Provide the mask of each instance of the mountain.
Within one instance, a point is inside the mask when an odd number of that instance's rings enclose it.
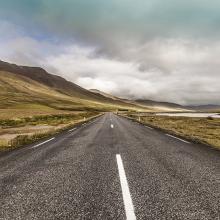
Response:
[[[199,111],[210,111],[208,112],[212,111],[210,112],[220,111],[220,105],[208,104],[210,105],[197,105],[185,106],[189,109]]]
[[[174,103],[168,102],[161,102],[150,100],[135,100],[135,103],[139,104],[143,106],[147,106],[149,108],[159,108],[161,111],[162,109],[165,111],[201,111],[207,111],[211,112],[220,111],[220,105],[211,105],[213,104],[205,105],[182,105]]]
[[[96,89],[90,89],[90,91],[94,92],[94,93],[103,95],[103,96],[111,98],[115,100],[119,100],[123,102],[131,104],[142,107],[148,107],[146,108],[151,109],[154,111],[186,111],[189,109],[186,107],[175,103],[165,102],[161,102],[150,100],[142,100],[140,99],[136,100],[132,100],[124,99],[114,96],[111,95]]]
[[[114,96],[110,94],[104,92],[97,89],[92,89],[88,90],[94,93],[99,94],[106,97],[116,100],[131,104],[138,105],[140,104],[136,103],[134,102],[136,101],[132,100],[123,98],[120,98],[116,96]]]
[[[166,102],[162,102],[150,100],[145,100],[139,99],[134,101],[136,102],[134,103],[137,103],[143,106],[146,106],[154,108],[162,109],[166,111],[166,110],[168,111],[170,110],[175,111],[179,111],[186,110],[188,109],[184,106],[174,103]]]
[[[19,66],[14,64],[11,64],[6,62],[0,61],[0,108],[11,107],[24,104],[36,104],[46,106],[57,109],[72,110],[84,110],[91,109],[100,110],[129,109],[133,109],[139,108],[143,110],[147,110],[147,108],[139,107],[133,104],[123,102],[123,101],[114,99],[100,94],[89,91],[73,83],[68,81],[61,77],[49,73],[43,69],[38,67]]]
[[[97,100],[99,98],[103,98],[102,96],[98,96],[79,86],[71,82],[70,82],[59,76],[51,74],[44,70],[43,68],[37,67],[19,66],[15,64],[11,64],[6,62],[0,61],[0,71],[5,71],[13,73],[30,78],[31,79],[56,90],[67,95],[71,95],[79,97],[93,100]]]
[[[123,99],[106,93],[96,89],[87,90],[59,76],[48,73],[47,71],[39,67],[35,67],[21,66],[0,61],[0,109],[11,108],[33,108],[33,106],[40,106],[40,109],[45,108],[50,108],[58,110],[68,110],[72,111],[91,110],[108,111],[120,109],[125,110],[152,111],[150,112],[161,111],[220,111],[220,106],[216,105],[185,106],[174,103],[166,102],[159,102],[151,100],[133,100]]]
[[[97,89],[90,89],[89,91],[96,94],[99,94],[105,97],[110,98],[114,100],[120,100],[121,102],[121,99],[117,97],[107,93],[101,91]]]

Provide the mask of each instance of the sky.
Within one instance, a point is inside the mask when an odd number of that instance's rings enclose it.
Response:
[[[186,105],[211,104],[220,104],[220,0],[214,0],[210,1],[206,0],[140,0],[136,1],[131,0],[14,0],[0,0],[0,59],[22,65],[41,66],[51,73],[59,75],[87,89],[97,89],[120,97],[136,99],[147,99],[172,102]]]

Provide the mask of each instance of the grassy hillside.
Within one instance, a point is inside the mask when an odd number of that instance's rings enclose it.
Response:
[[[47,73],[46,71],[41,68],[35,67],[18,66],[14,64],[10,64],[5,62],[0,61],[0,70],[1,74],[0,78],[1,82],[1,86],[4,91],[0,98],[4,100],[1,105],[0,108],[4,108],[10,106],[22,103],[27,103],[38,104],[61,110],[85,110],[94,109],[103,111],[110,110],[121,109],[119,108],[134,109],[138,108],[146,111],[147,108],[135,106],[134,104],[126,103],[120,100],[115,100],[109,97],[104,96],[87,90],[71,82],[67,81],[61,77]],[[6,97],[4,99],[2,95]]]
[[[135,100],[135,103],[140,104],[138,105],[146,106],[150,108],[154,108],[156,112],[157,111],[186,111],[189,109],[186,107],[175,103],[165,102],[161,102],[150,100],[144,100],[138,99],[140,100]]]
[[[105,97],[110,98],[114,100],[120,100],[121,102],[120,98],[117,97],[110,94],[108,94],[99,90],[95,89],[90,89],[89,91],[96,94],[99,94]]]
[[[5,91],[6,97],[10,96],[7,101],[2,102],[0,108],[13,105],[18,103],[28,103],[46,106],[54,109],[65,110],[88,110],[95,109],[101,111],[110,111],[119,109],[137,111],[153,111],[151,112],[160,111],[182,111],[188,109],[183,106],[173,103],[163,102],[159,102],[148,100],[128,100],[119,98],[95,89],[89,91],[71,82],[70,82],[59,76],[53,75],[45,71],[44,69],[37,67],[20,66],[1,61],[0,62],[0,69],[2,81],[9,81],[8,77],[12,78],[11,79],[8,86],[4,82],[3,86]],[[19,88],[15,87],[15,80],[18,80]],[[15,90],[18,92],[15,98]],[[27,88],[25,84],[30,83]],[[8,73],[4,75],[4,77],[2,73]],[[24,88],[29,89],[24,91]],[[11,74],[14,74],[13,78]],[[35,88],[39,88],[39,90]]]
[[[5,72],[0,71],[0,108],[2,109],[6,108],[25,109],[34,107],[36,109],[37,107],[43,110],[62,109],[66,110],[67,109],[71,109],[75,110],[86,105],[86,101],[82,102],[79,98],[75,97],[74,98],[61,93],[35,81],[23,76],[18,75],[13,73]]]
[[[137,106],[128,105],[125,103],[114,102],[114,100],[108,100],[107,98],[103,101],[97,98],[97,100],[90,98],[82,98],[82,96],[74,95],[76,96],[65,94],[55,89],[40,83],[22,75],[17,74],[3,71],[0,71],[0,112],[4,110],[1,109],[13,109],[22,110],[33,109],[33,111],[44,111],[48,112],[65,111],[78,111],[93,110],[104,111],[111,110],[128,108],[129,109],[135,109]],[[6,111],[11,113],[12,111]]]

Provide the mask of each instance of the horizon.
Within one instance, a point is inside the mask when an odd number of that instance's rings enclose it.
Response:
[[[211,4],[207,1],[199,2],[198,0],[179,2],[168,0],[164,6],[161,0],[141,1],[137,3],[130,0],[102,2],[98,0],[91,2],[65,0],[61,2],[57,1],[22,0],[18,3],[8,0],[7,2],[1,1],[0,16],[0,26],[1,30],[0,41],[0,60],[20,65],[37,66],[44,68],[50,73],[58,75],[86,89],[96,89],[112,95],[129,99],[145,99],[189,105],[219,105],[220,86],[219,88],[220,76],[219,72],[220,64],[218,58],[220,54],[219,25],[220,16],[218,10],[220,3],[215,0]]]
[[[134,99],[118,96],[114,96],[113,94],[109,93],[107,93],[98,89],[94,88],[89,88],[86,90],[90,91],[95,90],[98,92],[101,92],[102,95],[106,94],[107,95],[113,96],[117,98],[126,100],[126,99],[130,101],[150,101],[154,102],[163,103],[176,104],[181,106],[181,105],[182,104],[180,104],[173,102],[165,101],[161,100],[145,99]],[[43,68],[39,66],[31,66],[29,65],[25,66],[19,65],[15,63],[10,63],[6,61],[2,60],[1,59],[0,62],[2,61],[2,62],[10,64],[24,67],[39,68],[40,68],[47,72],[48,74],[55,75],[55,74],[48,72]],[[182,107],[192,107],[207,106],[205,105],[212,106],[219,106],[218,104],[210,103],[208,104],[199,104],[183,105],[182,106]],[[78,86],[78,85],[73,82],[68,80],[64,77],[60,76],[64,79]],[[84,87],[81,88],[85,89]]]

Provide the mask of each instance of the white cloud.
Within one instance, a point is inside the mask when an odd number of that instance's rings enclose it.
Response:
[[[86,48],[75,46],[68,48],[61,56],[49,56],[47,62],[57,69],[60,74],[86,88],[96,88],[119,96],[137,98],[144,98],[176,102],[184,104],[193,103],[219,103],[218,93],[220,95],[220,87],[218,86],[220,81],[220,75],[218,71],[220,64],[218,60],[220,53],[220,46],[218,42],[206,44],[203,42],[200,43],[187,40],[162,39],[149,42],[140,49],[125,58],[130,61],[116,60],[105,57],[95,56],[96,52],[95,48]],[[135,56],[141,60],[133,62]]]
[[[126,47],[118,45],[114,53],[110,54],[106,51],[99,47],[82,45],[76,42],[73,43],[69,41],[58,42],[50,39],[38,39],[25,34],[19,27],[6,23],[2,26],[0,22],[0,27],[3,27],[5,34],[0,35],[0,59],[26,65],[36,65],[44,67],[50,72],[60,75],[88,89],[94,88],[123,97],[154,99],[162,101],[170,101],[185,104],[197,104],[216,103],[220,104],[219,96],[220,92],[220,76],[219,72],[220,66],[220,41],[203,40],[173,38],[158,38],[151,40],[147,40],[141,43],[134,42],[130,42]],[[9,38],[9,33],[13,34]]]

